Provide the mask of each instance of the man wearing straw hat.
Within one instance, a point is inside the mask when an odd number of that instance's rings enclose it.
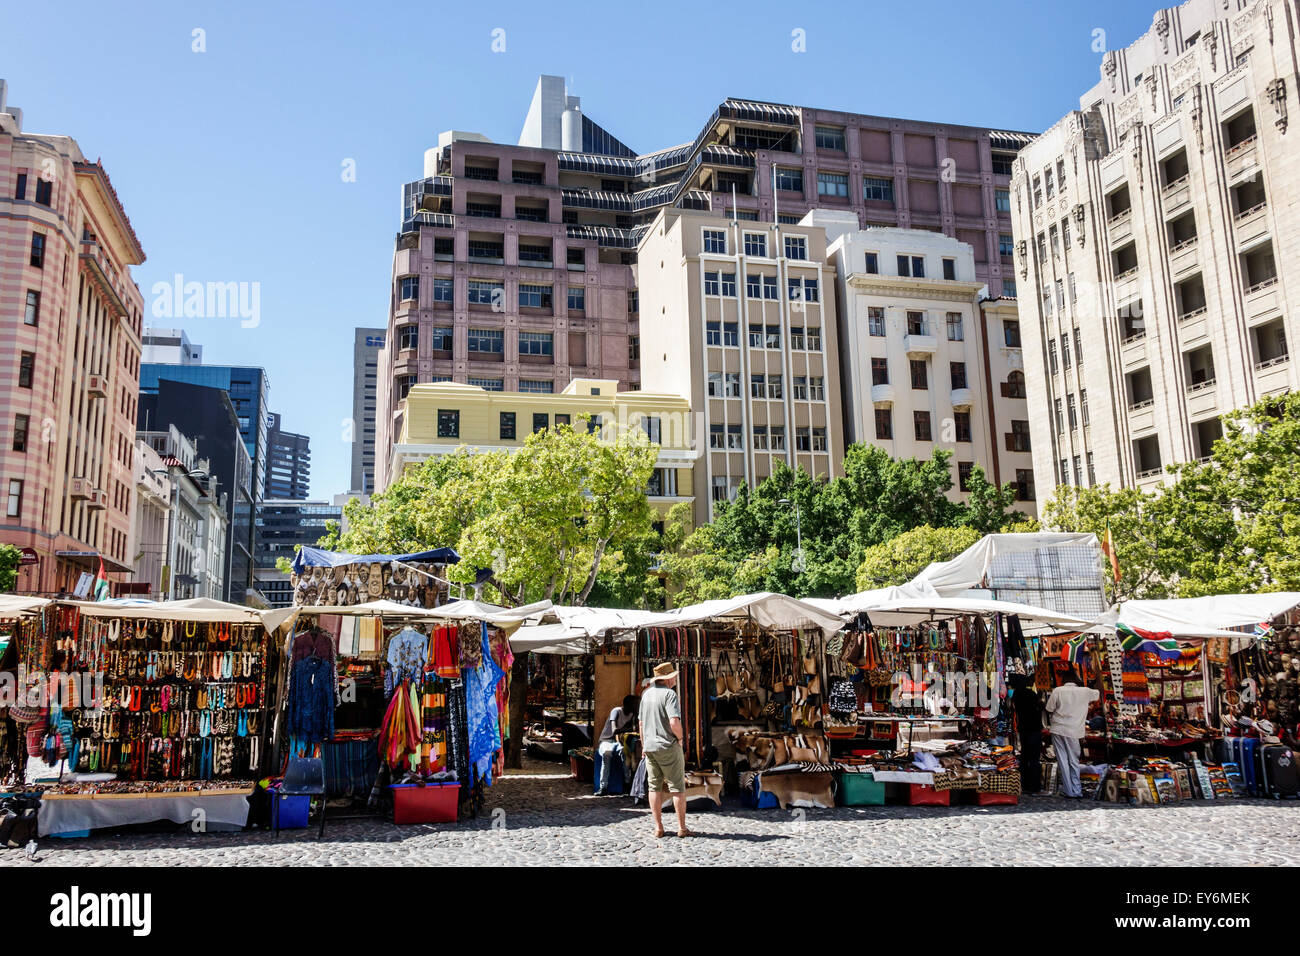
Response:
[[[643,749],[647,765],[647,782],[648,798],[654,821],[656,839],[665,835],[662,818],[663,795],[665,791],[671,792],[677,819],[679,837],[695,836],[687,827],[684,769],[683,731],[677,694],[674,689],[678,674],[672,663],[662,662],[654,668],[651,685],[642,694],[639,715]]]

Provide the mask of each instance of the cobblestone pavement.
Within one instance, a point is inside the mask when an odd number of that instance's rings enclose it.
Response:
[[[0,851],[0,865],[200,865],[219,866],[245,865],[634,864],[994,865],[1057,864],[1128,865],[1293,865],[1300,861],[1300,802],[1244,800],[1140,808],[1042,797],[1025,798],[1018,807],[881,807],[796,811],[742,809],[731,804],[690,813],[690,825],[701,835],[697,839],[653,838],[649,812],[620,797],[594,798],[589,784],[579,784],[544,764],[504,777],[490,791],[481,817],[455,825],[396,825],[377,819],[331,820],[321,841],[315,831],[215,833],[127,833],[74,840],[42,840],[36,864],[28,861],[21,850]]]

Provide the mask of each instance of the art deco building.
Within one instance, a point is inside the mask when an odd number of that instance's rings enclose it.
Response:
[[[1284,266],[1300,261],[1300,143],[1288,117],[1297,93],[1296,7],[1278,0],[1193,0],[1156,13],[1151,29],[1129,47],[1107,51],[1101,61],[1101,82],[1081,97],[1079,110],[1070,113],[1019,153],[1012,182],[1020,307],[1035,471],[1040,497],[1057,484],[1148,487],[1163,480],[1165,465],[1208,457],[1225,412],[1300,386],[1300,372],[1289,350],[1300,332],[1300,275]]]

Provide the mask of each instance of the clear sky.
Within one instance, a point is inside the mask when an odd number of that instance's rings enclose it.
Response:
[[[351,415],[352,329],[384,326],[402,183],[422,176],[422,156],[442,129],[466,129],[515,143],[538,73],[565,75],[587,114],[634,149],[646,152],[693,139],[718,103],[731,96],[914,119],[1037,131],[1054,124],[1099,77],[1095,30],[1113,47],[1130,44],[1149,27],[1157,5],[1149,0],[910,2],[472,4],[361,2],[93,2],[66,0],[36,19],[12,18],[0,35],[0,73],[28,131],[72,135],[89,157],[102,159],[149,258],[134,273],[146,300],[146,323],[184,327],[210,363],[262,365],[270,374],[270,409],[283,413],[283,428],[311,435],[313,497],[347,491],[351,458],[343,423]],[[154,284],[197,281],[259,283],[259,323],[247,329],[239,318],[153,319]],[[804,30],[806,51],[792,50],[794,30]],[[493,30],[504,30],[504,52],[493,52]],[[355,161],[355,182],[343,181],[346,162]]]

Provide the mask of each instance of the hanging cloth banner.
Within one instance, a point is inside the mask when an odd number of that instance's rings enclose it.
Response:
[[[1117,633],[1124,651],[1152,653],[1164,660],[1177,660],[1182,655],[1178,644],[1170,632],[1154,632],[1132,627],[1121,622],[1116,625]]]

